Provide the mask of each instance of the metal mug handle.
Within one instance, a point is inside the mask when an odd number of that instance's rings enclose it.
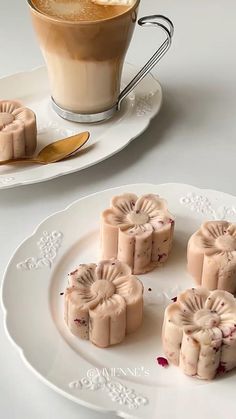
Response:
[[[117,108],[119,111],[121,106],[122,102],[127,96],[141,81],[152,69],[161,59],[166,53],[169,49],[171,45],[172,39],[174,32],[174,26],[171,20],[166,17],[162,15],[154,15],[150,16],[143,17],[137,22],[141,26],[154,26],[162,29],[166,34],[166,39],[159,48],[150,59],[133,79],[120,94],[118,99]]]

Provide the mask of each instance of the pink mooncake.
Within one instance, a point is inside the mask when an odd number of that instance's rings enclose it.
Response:
[[[24,157],[33,155],[35,151],[37,143],[37,135],[36,118],[33,111],[24,107],[20,102],[9,100],[4,101],[0,101],[0,161],[2,161]]]
[[[178,296],[177,301],[171,304],[166,308],[162,333],[163,347],[169,362],[179,366],[185,374],[202,379],[209,380],[214,378],[218,372],[226,372],[236,367],[236,301],[231,293],[221,290],[210,291],[202,287],[189,289]]]
[[[210,290],[219,289],[225,290],[232,293],[236,293],[236,224],[232,224],[226,221],[208,221],[203,224],[199,230],[192,235],[188,243],[187,258],[187,265],[189,273],[192,275],[198,285],[202,285]]]
[[[142,322],[143,312],[143,286],[137,277],[133,276],[129,266],[117,260],[104,260],[96,264],[85,264],[81,265],[73,272],[69,274],[68,287],[65,292],[65,321],[69,329],[74,335],[84,339],[88,339],[97,346],[104,348],[122,342],[127,334],[134,332],[138,329]]]
[[[128,264],[134,274],[142,274],[149,271],[162,264],[167,260],[172,246],[174,227],[174,217],[168,212],[166,201],[160,198],[158,195],[150,194],[139,197],[131,193],[127,193],[122,195],[113,197],[111,203],[111,207],[103,212],[101,216],[101,251],[103,259],[116,258],[123,262]]]

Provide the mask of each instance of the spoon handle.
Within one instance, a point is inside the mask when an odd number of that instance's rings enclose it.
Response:
[[[3,161],[0,161],[0,165],[4,165],[11,164],[19,163],[42,164],[46,164],[44,163],[39,161],[39,160],[31,158],[19,158],[15,159],[11,159]]]

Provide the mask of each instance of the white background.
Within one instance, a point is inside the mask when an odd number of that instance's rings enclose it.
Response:
[[[148,130],[119,154],[100,164],[84,171],[44,183],[0,192],[0,278],[2,278],[5,267],[14,250],[35,228],[37,224],[50,214],[63,208],[78,198],[94,192],[118,185],[139,182],[163,183],[175,181],[220,190],[236,195],[235,172],[236,128],[236,54],[235,50],[236,32],[235,18],[236,14],[236,3],[232,0],[177,0],[142,0],[140,15],[160,13],[165,14],[173,20],[176,29],[172,48],[168,54],[154,71],[164,88],[164,104],[159,116],[155,118]],[[18,354],[7,339],[3,328],[1,311],[0,328],[0,417],[4,419],[53,419],[104,418],[105,416],[81,407],[59,396],[40,382],[23,364]],[[31,26],[25,0],[0,0],[0,76],[32,68],[43,63]],[[158,40],[152,30],[137,29],[127,59],[131,62],[140,66],[154,51],[158,44]]]

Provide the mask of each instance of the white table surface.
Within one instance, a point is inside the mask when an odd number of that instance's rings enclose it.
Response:
[[[174,21],[176,29],[172,49],[154,72],[158,77],[164,88],[164,103],[161,113],[156,117],[147,131],[120,153],[100,164],[84,171],[43,183],[0,192],[0,277],[2,277],[5,267],[15,248],[33,231],[37,224],[50,214],[63,208],[74,200],[91,193],[118,185],[139,182],[151,182],[155,183],[176,182],[186,183],[236,194],[235,172],[236,128],[235,118],[236,112],[236,57],[235,50],[236,28],[235,24],[236,4],[234,0],[177,0],[142,0],[140,15],[159,13],[166,14]],[[17,352],[5,336],[2,323],[2,312],[0,312],[0,417],[6,419],[53,419],[104,418],[108,416],[88,410],[59,396],[40,382],[23,364]],[[28,69],[40,65],[43,61],[32,30],[25,0],[0,0],[0,76]],[[150,31],[137,29],[127,60],[140,66],[154,50],[158,42]],[[214,419],[222,419],[221,413],[214,412]]]

